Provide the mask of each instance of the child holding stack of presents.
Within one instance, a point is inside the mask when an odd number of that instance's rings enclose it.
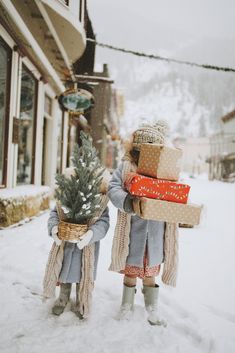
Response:
[[[144,125],[135,131],[120,165],[114,172],[109,184],[108,195],[114,206],[118,208],[117,222],[113,239],[111,264],[109,269],[124,274],[122,301],[119,315],[120,319],[130,319],[133,311],[136,290],[137,278],[141,279],[143,283],[142,291],[144,296],[145,307],[148,315],[147,320],[152,325],[166,325],[165,321],[159,318],[157,307],[159,292],[159,287],[155,279],[159,274],[162,266],[162,282],[168,285],[176,286],[178,255],[178,223],[185,223],[194,225],[199,223],[201,207],[187,203],[190,186],[178,182],[180,170],[179,162],[183,152],[179,149],[167,146],[166,142],[167,124],[163,121],[159,121],[154,124]]]

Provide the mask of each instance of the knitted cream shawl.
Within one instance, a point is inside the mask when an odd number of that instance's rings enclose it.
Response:
[[[92,293],[94,282],[93,273],[94,275],[94,263],[95,243],[84,247],[82,254],[81,278],[79,288],[79,297],[80,313],[85,317],[87,317],[89,313]],[[65,241],[59,246],[54,242],[50,251],[46,267],[43,283],[43,294],[44,298],[49,298],[55,296],[55,290],[56,286],[62,266],[64,251]],[[92,220],[89,225],[94,224],[101,216],[106,207],[107,207],[108,199],[107,195],[103,194],[101,201],[101,207],[99,211],[96,216]]]
[[[109,270],[113,271],[118,272],[125,269],[126,261],[128,255],[129,249],[129,239],[131,219],[131,214],[126,213],[118,210],[117,222],[114,235],[112,249],[112,253],[111,264]],[[164,266],[162,275],[162,279],[163,283],[173,286],[176,286],[176,282],[178,263],[178,224],[172,223],[166,223],[164,238]],[[126,177],[127,173],[136,171],[136,165],[127,154],[123,157],[124,163],[122,174],[122,180],[124,181]]]

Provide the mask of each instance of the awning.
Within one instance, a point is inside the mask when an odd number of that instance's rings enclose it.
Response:
[[[235,160],[235,153],[230,153],[224,156],[223,157],[223,161],[230,161],[231,159],[231,161],[234,160]]]
[[[67,6],[54,0],[41,0],[59,39],[62,45],[63,46],[71,64],[81,57],[85,49],[86,45],[86,36],[85,31],[79,19],[77,13],[77,17],[71,14],[71,12]]]

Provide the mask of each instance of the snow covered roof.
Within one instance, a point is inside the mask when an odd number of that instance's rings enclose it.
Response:
[[[35,196],[39,194],[49,194],[51,193],[51,189],[47,186],[24,185],[23,185],[22,186],[18,186],[14,188],[10,189],[6,188],[7,189],[1,189],[0,198],[0,200],[6,200],[18,198],[22,198],[26,197]]]

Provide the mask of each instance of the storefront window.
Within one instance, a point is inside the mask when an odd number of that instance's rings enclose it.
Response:
[[[7,121],[9,112],[8,111],[8,107],[10,79],[11,57],[11,51],[9,47],[0,39],[0,185],[7,183],[5,179],[6,166],[5,161],[6,163],[7,135]]]
[[[78,141],[77,135],[78,137],[78,131],[76,125],[70,123],[72,122],[70,121],[69,129],[68,134],[68,141],[67,158],[67,167],[70,167],[72,165],[71,158],[72,156],[75,143],[79,142]]]
[[[37,86],[37,82],[33,75],[24,67],[22,69],[21,86],[20,109],[20,124],[19,133],[18,156],[17,181],[18,184],[30,184],[32,181],[33,172],[34,154],[35,141],[34,140],[34,128],[36,117]]]

